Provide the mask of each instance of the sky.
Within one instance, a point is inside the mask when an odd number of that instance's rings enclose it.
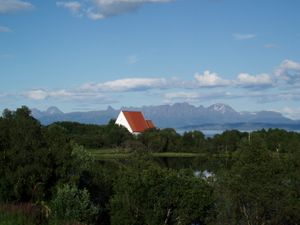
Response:
[[[44,110],[50,106],[56,106],[65,112],[99,110],[111,107],[171,104],[178,102],[187,102],[196,106],[208,106],[215,103],[228,104],[238,111],[251,111],[270,110],[277,111],[290,118],[300,119],[300,0],[134,0],[0,0],[0,110],[7,108],[13,110],[23,105]]]

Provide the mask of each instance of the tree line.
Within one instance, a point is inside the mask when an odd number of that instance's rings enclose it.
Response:
[[[56,122],[55,124],[65,129],[67,136],[78,144],[86,148],[99,149],[99,150],[109,148],[121,148],[133,150],[145,150],[155,152],[182,152],[217,153],[224,153],[233,152],[239,149],[239,144],[246,142],[251,142],[252,140],[258,139],[266,145],[267,149],[274,152],[291,153],[300,148],[300,134],[296,132],[288,131],[281,129],[272,129],[249,132],[241,132],[237,130],[231,130],[225,131],[221,134],[217,134],[212,137],[207,137],[200,131],[188,131],[181,134],[177,133],[175,129],[171,128],[159,129],[149,129],[137,136],[129,133],[126,128],[116,125],[114,120],[112,120],[106,125],[81,124],[76,122]]]
[[[282,130],[265,130],[249,133],[229,131],[211,138],[205,138],[201,132],[195,131],[179,135],[172,129],[150,130],[139,136],[132,136],[126,129],[114,125],[113,121],[105,126],[86,125],[66,122],[43,126],[30,115],[30,110],[26,106],[13,111],[5,110],[0,120],[0,224],[8,224],[10,220],[17,224],[73,224],[134,225],[181,224],[192,225],[215,224],[258,225],[262,224],[283,225],[300,224],[300,139],[299,134]],[[182,151],[182,150],[206,153],[203,161],[208,161],[215,155],[219,156],[221,161],[225,159],[231,162],[213,167],[211,176],[188,169],[174,169],[163,167],[155,163],[147,151]],[[108,163],[96,162],[85,148],[96,147],[111,147],[130,148],[137,153],[124,162],[115,161]]]

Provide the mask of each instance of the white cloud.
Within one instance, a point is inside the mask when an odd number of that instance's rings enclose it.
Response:
[[[257,35],[255,34],[245,34],[237,33],[233,33],[232,35],[235,40],[247,40],[252,39],[257,37]]]
[[[82,15],[80,11],[81,11],[82,5],[77,1],[70,1],[68,2],[58,2],[55,4],[59,7],[62,7],[67,9],[70,10],[73,15],[77,15],[78,16]]]
[[[254,88],[264,87],[273,85],[273,81],[270,75],[268,74],[267,74],[251,75],[247,73],[240,73],[237,78],[237,84],[243,86],[243,87]]]
[[[67,91],[63,89],[54,91],[49,91],[42,89],[34,89],[29,91],[24,94],[27,97],[34,100],[43,100],[50,97],[56,98],[60,98],[71,97],[72,95],[72,93]]]
[[[168,82],[163,78],[129,78],[127,79],[122,79],[100,83],[89,83],[85,84],[80,88],[84,91],[101,92],[119,92],[134,91],[138,91],[150,89],[160,89],[165,88],[168,86]]]
[[[0,33],[3,32],[4,33],[8,32],[12,32],[13,31],[9,28],[4,26],[0,26]]]
[[[289,107],[284,107],[280,109],[275,110],[277,109],[273,110],[276,111],[287,117],[292,119],[296,119],[299,120],[300,118],[300,107],[293,108]]]
[[[49,97],[60,98],[70,97],[74,94],[66,90],[62,89],[61,90],[53,91],[49,92]]]
[[[173,92],[165,93],[164,96],[165,101],[169,103],[180,102],[197,103],[210,100],[223,99],[228,99],[239,98],[243,97],[243,96],[229,92],[230,91],[212,92],[207,93],[193,92],[189,92],[183,91],[185,92]]]
[[[82,0],[80,1],[76,1],[72,2],[64,1],[57,2],[57,6],[62,6],[71,10],[75,14],[79,14],[85,15],[89,18],[93,20],[97,20],[102,19],[113,16],[136,10],[144,5],[148,3],[167,3],[175,0]]]
[[[233,90],[231,91],[203,92],[193,91],[185,91],[177,92],[168,92],[164,94],[164,99],[165,97],[166,102],[185,102],[196,103],[209,100],[221,100],[244,99],[250,99],[254,100],[258,103],[262,104],[274,102],[284,102],[291,101],[295,102],[300,101],[300,92],[296,92],[277,91],[279,92],[267,91],[262,90],[256,91],[250,90],[252,91],[242,92]]]
[[[227,86],[231,84],[232,83],[230,80],[226,80],[220,77],[215,73],[212,73],[208,70],[204,71],[204,74],[195,73],[195,78],[197,82],[198,86],[203,87],[214,87]]]
[[[296,102],[300,101],[300,92],[296,90],[282,91],[278,90],[275,92],[262,92],[255,94],[257,95],[252,97],[257,97],[257,101],[260,103],[281,102],[280,101],[284,102],[291,101],[296,101]]]
[[[90,92],[83,92],[78,89],[74,90],[67,90],[63,89],[55,90],[35,89],[26,92],[20,95],[17,96],[25,98],[35,101],[49,101],[62,102],[66,103],[67,102],[71,102],[77,104],[84,104],[95,107],[96,105],[103,104],[110,104],[118,102],[119,98],[115,96],[110,96],[106,95],[108,94],[95,92],[96,93]],[[7,98],[9,97],[5,96],[2,98],[9,99]],[[0,94],[0,98],[1,100],[1,96]]]
[[[197,99],[202,96],[200,93],[192,92],[169,92],[171,93],[167,93],[163,96],[166,96],[164,97],[170,100],[177,99]]]
[[[139,78],[135,77],[131,78],[121,79],[97,83],[86,83],[73,89],[48,90],[42,89],[35,89],[27,92],[22,96],[35,100],[44,100],[48,98],[70,101],[71,100],[99,100],[104,101],[104,99],[111,102],[119,96],[128,92],[137,92],[141,95],[145,94],[147,91],[152,90],[153,91],[148,93],[164,94],[166,101],[180,101],[195,102],[208,99],[229,99],[242,98],[247,99],[249,98],[254,99],[259,103],[263,103],[279,101],[300,101],[300,93],[296,87],[290,84],[291,80],[296,81],[300,78],[300,63],[285,59],[275,71],[277,75],[264,73],[256,75],[252,75],[248,73],[239,73],[235,79],[224,79],[216,73],[211,72],[207,69],[203,74],[195,73],[194,80],[171,78]],[[218,92],[213,92],[208,89],[222,86],[222,91]],[[206,90],[200,93],[195,90]],[[241,91],[241,87],[248,90]],[[289,80],[287,83],[282,77]]]
[[[106,94],[112,94],[124,92],[137,91],[143,91],[151,89],[164,89],[170,87],[175,80],[166,81],[168,80],[161,78],[130,78],[126,79],[122,79],[100,83],[87,83],[78,88],[71,90],[62,89],[54,90],[37,89],[29,90],[22,95],[33,100],[44,100],[48,98],[52,98],[62,100],[80,100],[104,98],[111,102],[111,99],[107,98]]]
[[[45,90],[39,89],[35,90],[32,90],[25,93],[25,96],[31,99],[36,100],[42,100],[46,98],[47,96],[48,98],[48,94]]]
[[[280,68],[282,68],[288,70],[300,70],[300,63],[290,60],[285,60],[281,63]]]
[[[95,12],[91,10],[88,10],[87,13],[88,18],[89,18],[93,20],[98,20],[106,18],[105,17],[103,14]]]
[[[0,0],[0,13],[5,13],[18,11],[31,9],[35,7],[30,3],[25,1],[17,0]]]
[[[291,85],[295,85],[300,84],[300,63],[290,60],[284,60],[280,65],[275,71],[275,75],[276,75],[278,79],[281,79],[285,81],[289,84]]]

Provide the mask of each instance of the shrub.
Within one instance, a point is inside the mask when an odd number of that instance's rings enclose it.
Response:
[[[52,213],[50,219],[50,224],[54,224],[69,223],[73,224],[79,222],[83,223],[90,224],[98,212],[98,208],[90,202],[90,197],[89,193],[86,189],[80,190],[75,186],[69,185],[67,184],[58,188],[55,196],[51,203]]]

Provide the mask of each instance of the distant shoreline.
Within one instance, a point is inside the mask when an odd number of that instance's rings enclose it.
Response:
[[[221,134],[227,130],[237,130],[241,132],[252,132],[264,129],[268,130],[269,129],[283,129],[290,132],[295,132],[300,133],[300,129],[296,129],[294,130],[290,129],[278,128],[268,128],[250,129],[244,129],[246,130],[238,129],[203,129],[198,128],[193,129],[189,129],[180,128],[176,129],[175,129],[177,133],[182,134],[185,132],[194,131],[200,131],[207,137],[212,137],[218,134]]]

